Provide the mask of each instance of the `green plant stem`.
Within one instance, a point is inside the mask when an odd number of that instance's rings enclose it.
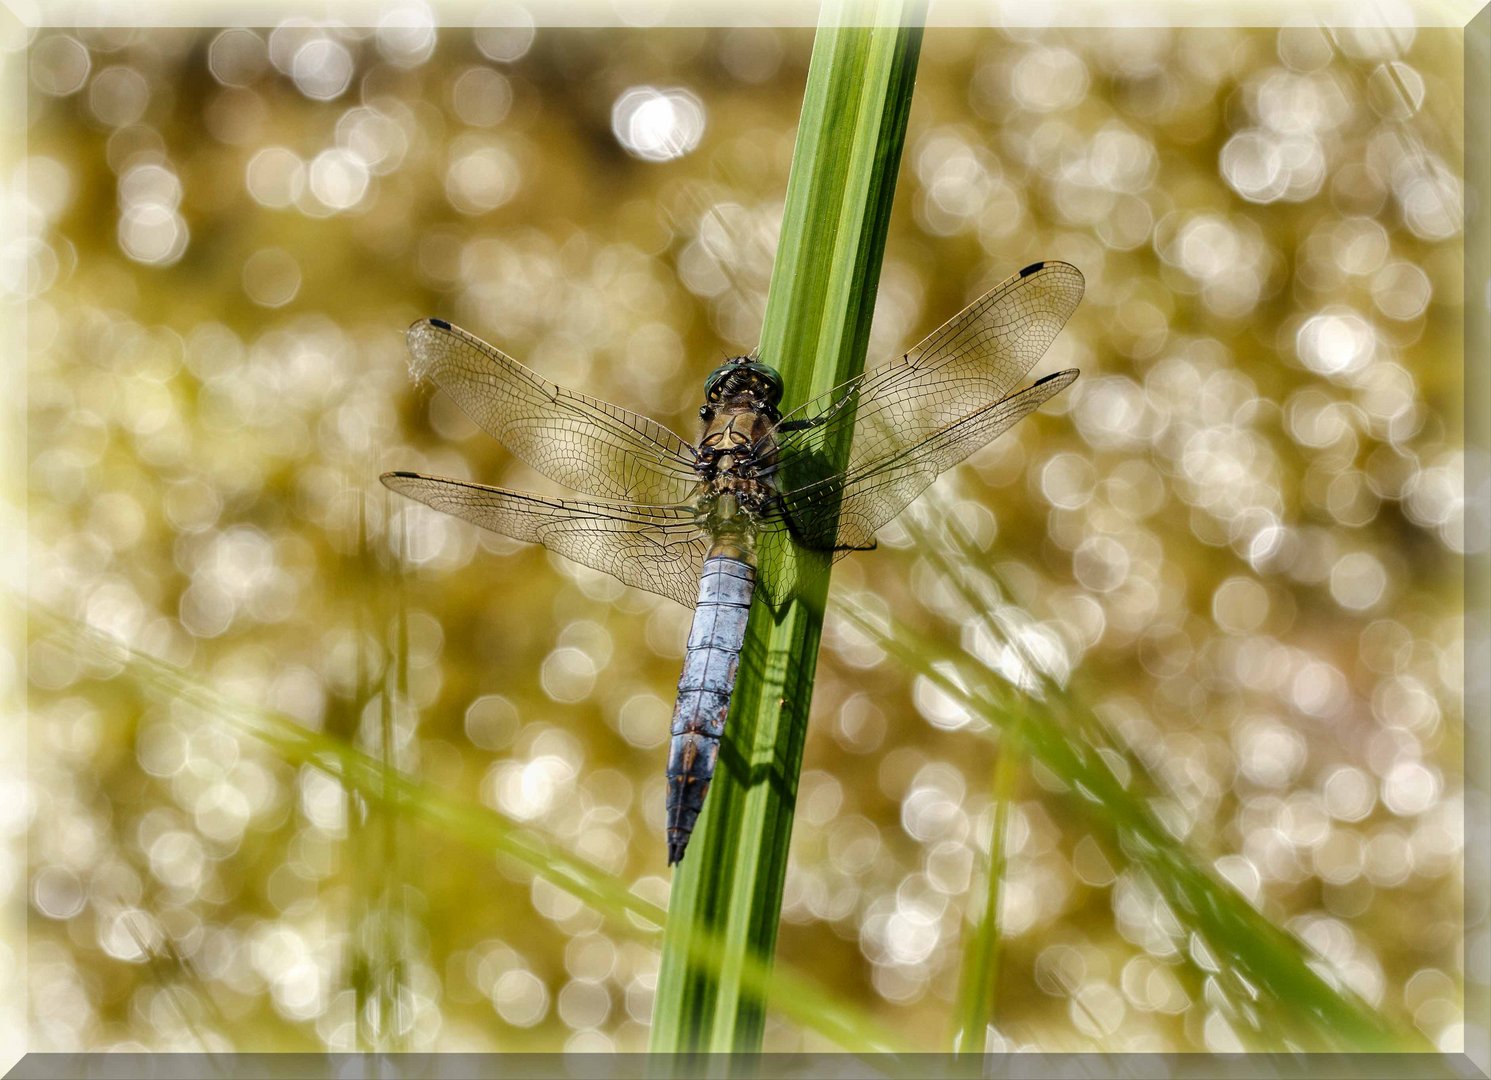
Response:
[[[961,1055],[981,1055],[984,1051],[986,1030],[995,1021],[996,995],[999,973],[1000,929],[1000,907],[1007,856],[1005,845],[1011,799],[1019,773],[1020,755],[1002,739],[996,746],[992,782],[993,797],[988,857],[984,866],[985,876],[982,907],[967,939],[952,1052]]]
[[[828,583],[828,558],[803,551],[771,550],[785,538],[762,536],[762,562],[787,566],[796,584],[791,600],[774,612],[759,597],[752,611],[720,767],[687,858],[675,874],[651,1035],[653,1051],[755,1051],[761,1047],[765,1004],[741,976],[752,963],[770,964],[775,947],[795,801]],[[760,357],[783,370],[788,408],[854,377],[863,365],[921,38],[918,3],[848,1],[826,5],[815,41],[760,345]],[[696,963],[699,936],[716,937],[724,951],[716,966]],[[828,461],[843,464],[846,444],[823,448]]]

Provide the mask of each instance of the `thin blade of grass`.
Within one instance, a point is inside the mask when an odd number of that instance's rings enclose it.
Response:
[[[1102,752],[1123,756],[1101,726],[1063,708],[1063,688],[1050,676],[1019,635],[1011,635],[995,612],[1002,598],[1014,598],[1010,587],[934,493],[928,494],[924,513],[908,515],[906,528],[943,582],[951,583],[964,607],[966,624],[977,623],[990,631],[995,638],[1016,654],[1028,678],[1035,682],[1044,701],[1051,707],[1053,720],[1065,724],[1068,736]],[[1176,974],[1183,975],[1193,1001],[1202,998],[1210,973],[1199,961],[1193,950],[1183,950]],[[1125,786],[1132,798],[1154,798],[1161,794],[1145,771],[1129,769]],[[1253,1027],[1246,1026],[1235,1033],[1250,1052],[1270,1050],[1271,1046]],[[1012,744],[1004,763],[1012,769],[1028,755]],[[997,753],[1017,739],[1008,725],[998,733]],[[922,519],[944,521],[944,533],[934,536]],[[1105,842],[1110,854],[1123,855],[1113,850],[1113,837],[1099,832],[1093,835]],[[957,563],[945,543],[949,543],[963,560]]]
[[[964,948],[964,960],[952,1046],[953,1052],[961,1056],[980,1055],[984,1052],[987,1031],[996,1021],[996,996],[999,974],[1001,888],[1007,862],[1005,843],[1007,833],[1010,805],[1017,783],[1020,756],[1006,738],[996,747],[992,781],[993,797],[988,855],[984,863],[983,901]]]
[[[758,597],[751,615],[719,770],[688,855],[674,878],[650,1043],[654,1051],[755,1051],[761,1048],[765,1004],[744,977],[752,964],[770,964],[775,948],[793,815],[828,583],[828,558],[789,548],[785,537],[764,536],[761,563],[784,565],[796,583],[795,595],[775,613]],[[782,369],[788,408],[849,379],[862,370],[920,44],[920,3],[850,1],[826,4],[815,40],[759,351],[762,359]],[[717,964],[697,964],[699,938],[718,938],[724,951]],[[843,465],[848,444],[825,447],[826,460]]]
[[[1041,700],[1036,700],[969,655],[895,621],[885,628],[852,603],[843,603],[836,611],[869,635],[907,669],[926,678],[984,723],[980,730],[1037,761],[1066,786],[1068,796],[1112,846],[1148,875],[1190,938],[1182,944],[1211,971],[1236,982],[1240,1016],[1257,1031],[1266,1027],[1262,1016],[1302,1050],[1419,1051],[1427,1048],[1416,1034],[1400,1030],[1350,990],[1333,984],[1304,944],[1275,925],[1211,871],[1166,826],[1142,792],[1162,789],[1139,760],[1121,749],[1075,693],[1042,673],[1038,675]],[[919,541],[959,590],[966,589],[965,575],[984,574],[985,555],[952,565],[934,538],[922,532]],[[1110,763],[1113,754],[1120,754],[1129,777],[1121,780]],[[975,554],[971,540],[963,539],[965,554]]]
[[[150,697],[191,706],[207,723],[222,723],[262,743],[288,763],[323,770],[383,812],[408,818],[484,853],[505,858],[572,895],[606,917],[613,927],[643,941],[658,942],[668,913],[607,872],[553,844],[491,808],[456,797],[420,781],[340,739],[310,730],[284,715],[233,700],[209,688],[175,666],[135,650],[98,630],[33,603],[26,612],[39,638],[55,639],[90,661],[126,675]],[[753,994],[770,999],[777,1014],[852,1051],[904,1054],[928,1049],[915,1047],[798,972],[748,959],[740,978]],[[699,965],[716,964],[722,951],[716,937],[701,935],[694,940]]]
[[[345,975],[353,992],[356,1042],[361,1051],[399,1052],[405,1049],[407,1027],[399,1014],[408,998],[404,982],[410,960],[405,931],[404,885],[409,878],[406,862],[410,845],[401,841],[403,817],[389,801],[373,798],[345,779],[342,783],[354,812],[348,815],[347,846],[352,873],[350,932],[346,936]],[[382,774],[381,791],[390,791],[398,769],[396,717],[407,701],[407,615],[403,576],[391,573],[387,551],[373,539],[366,498],[349,500],[356,510],[352,551],[336,581],[358,583],[355,588],[343,587],[341,599],[350,613],[357,643],[355,689],[350,699],[335,705],[336,731],[344,742],[371,747]],[[395,565],[402,557],[403,533],[393,533]],[[388,520],[389,493],[383,492],[383,520]]]

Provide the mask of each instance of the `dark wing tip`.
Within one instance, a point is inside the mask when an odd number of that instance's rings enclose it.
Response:
[[[1085,277],[1078,268],[1069,263],[1059,260],[1045,260],[1028,265],[1021,269],[1015,276],[1021,280],[1045,270],[1067,274],[1073,277],[1079,289],[1085,290]]]
[[[449,342],[442,335],[448,334],[455,337],[464,333],[449,322],[438,318],[422,318],[411,324],[406,332],[406,343],[411,355],[410,370],[416,385],[431,379],[439,386],[441,381],[436,377],[443,355],[447,352]]]
[[[395,470],[381,474],[380,479],[391,486],[393,481],[406,480],[435,481],[442,484],[479,489],[486,486],[472,481],[433,475],[417,471],[401,470]]]
[[[1049,391],[1042,397],[1043,402],[1063,391],[1076,380],[1080,373],[1079,369],[1066,369],[1041,378],[1031,385],[1030,390],[1034,390],[1039,387],[1046,386],[1050,387]]]
[[[1077,267],[1067,262],[1060,260],[1044,260],[1030,264],[1019,271],[1015,277],[1024,278],[1045,270],[1050,270],[1063,272],[1073,275],[1085,284],[1085,277]]]
[[[417,319],[408,327],[407,334],[411,336],[427,327],[432,326],[443,331],[453,331],[457,329],[448,321],[443,319],[430,317]]]
[[[406,487],[402,482],[407,480],[422,479],[422,474],[410,471],[399,470],[382,473],[379,478],[381,483],[390,490],[400,494],[407,494]]]

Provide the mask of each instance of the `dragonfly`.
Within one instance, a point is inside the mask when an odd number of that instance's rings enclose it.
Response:
[[[712,781],[758,580],[767,603],[783,603],[793,586],[780,561],[758,566],[758,552],[790,545],[757,543],[766,533],[785,533],[793,544],[837,557],[874,547],[875,535],[937,478],[1074,382],[1079,371],[1066,369],[1015,389],[1048,348],[1082,298],[1082,273],[1065,262],[1045,261],[1025,267],[950,319],[913,349],[783,413],[783,379],[756,355],[734,356],[705,379],[697,442],[690,443],[664,426],[603,400],[560,387],[448,321],[432,317],[415,322],[407,333],[414,379],[432,382],[517,457],[558,483],[590,497],[580,502],[408,471],[386,472],[380,480],[394,491],[483,528],[527,542],[694,609],[670,732],[666,793],[668,865],[681,861]],[[848,463],[835,469],[830,451],[848,436]]]

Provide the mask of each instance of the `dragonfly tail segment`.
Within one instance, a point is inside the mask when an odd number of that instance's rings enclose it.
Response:
[[[755,580],[755,567],[736,555],[712,553],[705,561],[672,723],[667,775],[667,813],[668,859],[670,867],[682,859],[712,778],[734,687]]]

